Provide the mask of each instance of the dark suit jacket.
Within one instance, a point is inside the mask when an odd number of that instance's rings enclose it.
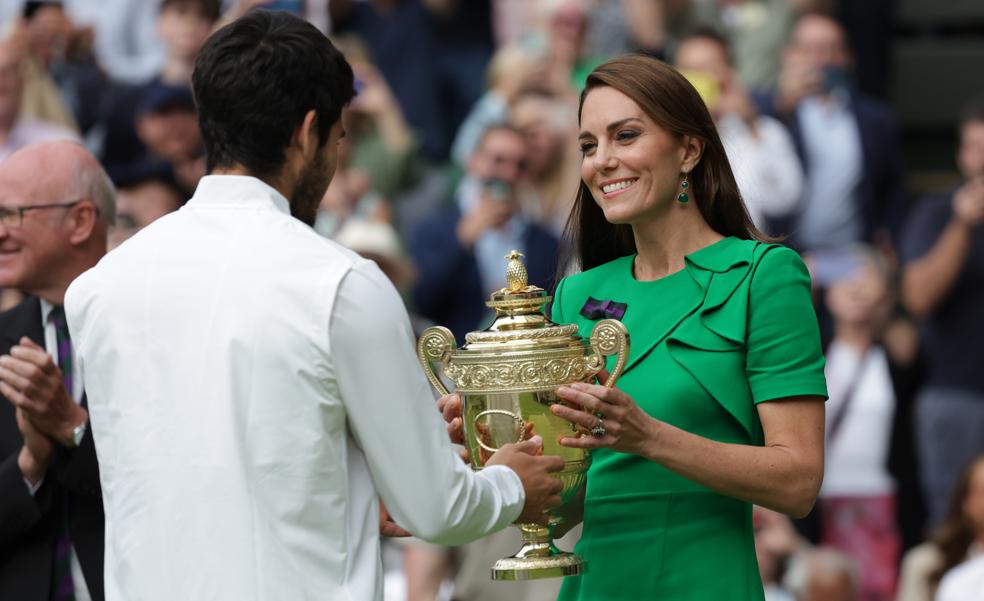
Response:
[[[438,324],[450,328],[460,343],[468,332],[478,329],[483,316],[491,311],[483,304],[490,298],[482,286],[478,263],[472,249],[463,248],[458,241],[455,231],[462,214],[457,208],[450,208],[422,222],[411,236],[409,250],[420,274],[413,291],[413,299],[417,312]],[[530,283],[548,290],[552,290],[558,262],[558,241],[548,230],[534,224],[528,224],[523,235],[526,265]],[[507,263],[503,258],[502,269],[504,275]]]
[[[34,496],[30,495],[16,461],[24,440],[17,426],[14,406],[0,394],[0,599],[15,601],[48,601],[55,544],[66,499],[68,510],[69,534],[83,571],[92,599],[98,601],[104,599],[103,578],[104,522],[99,477],[92,435],[88,431],[77,449],[58,448],[41,486]],[[44,347],[44,340],[40,300],[29,298],[15,307],[0,314],[0,354],[6,354],[24,335]]]
[[[861,141],[861,151],[863,163],[862,179],[859,185],[858,194],[863,222],[862,230],[865,241],[871,242],[875,231],[884,230],[891,235],[893,242],[897,243],[904,217],[906,205],[898,130],[892,110],[887,105],[857,92],[850,95],[849,108],[855,116]],[[808,165],[805,159],[804,134],[795,113],[790,116],[778,115],[775,109],[774,95],[762,95],[756,97],[760,110],[783,121],[791,133],[798,152],[809,177]],[[771,234],[792,234],[791,242],[795,246],[795,226],[798,215],[794,214],[788,217],[770,220],[767,227]]]

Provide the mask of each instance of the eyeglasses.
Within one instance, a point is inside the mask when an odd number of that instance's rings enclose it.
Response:
[[[23,223],[24,214],[28,211],[35,210],[58,208],[70,208],[80,203],[83,199],[78,199],[73,201],[65,203],[41,204],[16,207],[10,207],[0,206],[0,223],[6,228],[20,228]]]

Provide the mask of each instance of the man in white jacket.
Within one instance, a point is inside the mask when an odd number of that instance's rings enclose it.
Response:
[[[80,356],[101,472],[106,518],[106,600],[381,600],[379,499],[400,526],[419,537],[450,545],[477,539],[516,520],[542,520],[544,509],[559,504],[561,458],[540,456],[535,440],[503,448],[480,473],[474,473],[455,456],[414,355],[411,327],[399,296],[375,265],[315,233],[310,226],[334,170],[346,104],[354,96],[353,74],[344,59],[314,26],[284,13],[254,11],[213,34],[198,56],[193,83],[210,170],[185,208],[146,227],[72,284],[65,301],[73,341]]]

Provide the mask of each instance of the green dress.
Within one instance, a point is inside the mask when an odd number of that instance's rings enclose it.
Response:
[[[628,327],[631,343],[628,363],[617,385],[652,416],[690,432],[721,442],[763,445],[763,435],[755,404],[798,395],[827,396],[817,320],[811,303],[809,277],[798,255],[785,247],[727,237],[686,257],[685,269],[652,282],[638,282],[633,275],[633,255],[563,279],[555,293],[553,321],[578,324],[582,336],[587,336],[596,322],[579,314],[588,298],[627,303],[622,322]],[[560,596],[561,601],[638,601],[642,600],[705,601],[762,601],[763,591],[755,556],[750,504],[708,489],[642,457],[603,449],[594,452],[588,476],[584,512],[584,532],[576,550],[589,564],[586,575],[566,578]]]

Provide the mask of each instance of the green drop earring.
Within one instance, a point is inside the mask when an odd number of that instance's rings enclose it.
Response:
[[[690,186],[686,173],[681,183],[682,192],[678,195],[677,199],[681,204],[685,204],[689,202],[689,197],[688,190]]]

